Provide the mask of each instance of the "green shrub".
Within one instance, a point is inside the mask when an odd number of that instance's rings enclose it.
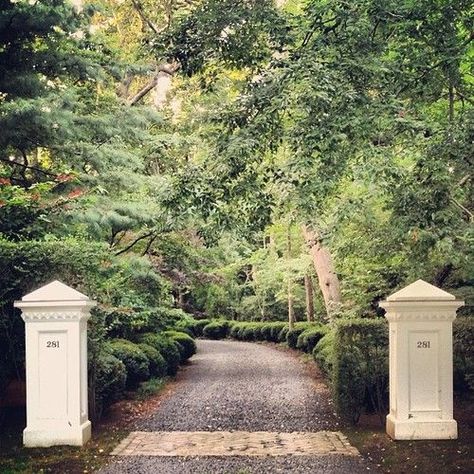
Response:
[[[149,361],[149,372],[151,377],[155,377],[160,378],[165,376],[167,372],[167,365],[166,361],[159,351],[154,347],[148,344],[141,343],[137,345],[143,352],[147,357]]]
[[[300,334],[297,340],[296,348],[303,351],[308,353],[312,353],[313,349],[320,340],[327,332],[327,328],[323,326],[316,326],[305,330]]]
[[[263,335],[262,330],[264,323],[254,323],[254,340],[257,341],[261,341],[265,340],[265,339]]]
[[[272,323],[266,324],[265,327],[269,327],[269,335],[266,331],[265,334],[265,339],[270,342],[280,342],[279,339],[279,335],[283,328],[285,328],[289,324],[285,322],[274,322]],[[262,331],[263,333],[263,328]]]
[[[474,391],[474,318],[470,317],[462,317],[456,319],[453,323],[453,350],[454,372],[454,385],[457,390],[465,391],[469,390]]]
[[[230,337],[234,338],[235,339],[241,340],[241,333],[242,329],[246,327],[246,323],[240,322],[237,323],[232,325],[232,326],[229,333]]]
[[[273,325],[272,323],[263,323],[260,328],[260,334],[261,340],[271,341],[271,332]]]
[[[293,329],[287,331],[286,338],[287,345],[291,348],[296,349],[297,345],[298,338],[302,332],[303,332],[310,327],[311,327],[311,323],[301,322],[297,323],[295,323]]]
[[[167,375],[175,376],[179,368],[180,358],[180,353],[177,344],[172,340],[159,334],[151,333],[145,333],[138,337],[139,342],[147,344],[157,349],[164,358],[167,364]]]
[[[127,372],[124,363],[109,352],[102,350],[96,356],[89,359],[89,411],[90,415],[93,420],[98,420],[109,405],[121,398],[126,386]]]
[[[222,339],[228,336],[229,330],[229,325],[227,321],[213,321],[205,326],[203,329],[203,336],[210,339]]]
[[[106,344],[111,353],[111,354],[124,363],[127,373],[126,388],[131,389],[138,387],[139,383],[148,379],[150,375],[149,370],[149,361],[147,357],[137,345],[130,341],[122,339],[115,339]]]
[[[187,334],[182,332],[170,330],[164,332],[164,335],[170,338],[178,344],[178,348],[180,352],[180,361],[184,362],[194,355],[197,349],[196,344],[193,338]]]
[[[245,341],[255,341],[256,339],[256,327],[253,323],[248,323],[241,329],[240,334],[240,338]]]
[[[365,412],[377,412],[382,420],[387,411],[388,399],[388,325],[384,318],[378,319],[364,319],[342,320],[335,325],[334,348],[334,357],[332,371],[332,382],[333,396],[338,412],[344,417],[356,424],[361,414]]]
[[[204,319],[200,320],[195,320],[192,325],[191,328],[195,337],[202,337],[204,328],[206,326],[212,322],[210,319]]]
[[[289,328],[288,324],[284,324],[286,325],[279,331],[277,339],[277,342],[286,342],[288,331],[289,333]]]
[[[332,369],[334,365],[334,347],[335,331],[330,329],[320,340],[316,345],[313,350],[312,354],[314,359],[318,365],[325,375],[331,378],[332,374]]]
[[[363,319],[341,320],[334,327],[322,337],[313,350],[313,357],[325,374],[329,377],[337,410],[342,416],[356,423],[363,412],[377,412],[382,420],[387,411],[388,401],[388,324],[383,318],[379,319]],[[474,390],[474,347],[472,343],[474,339],[474,320],[470,318],[459,318],[454,321],[453,327],[454,382],[456,390]]]

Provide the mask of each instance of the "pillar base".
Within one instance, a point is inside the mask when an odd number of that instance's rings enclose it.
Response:
[[[453,420],[425,421],[415,421],[411,420],[407,421],[402,421],[398,420],[393,416],[389,414],[386,420],[386,429],[387,433],[392,439],[399,440],[428,440],[457,439],[458,435],[457,428],[457,422]]]
[[[60,445],[83,446],[91,437],[91,422],[88,421],[79,426],[60,429],[42,430],[26,428],[23,432],[23,442],[25,447],[48,447]]]

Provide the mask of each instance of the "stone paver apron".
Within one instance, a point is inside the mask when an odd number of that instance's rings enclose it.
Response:
[[[111,454],[117,456],[249,456],[326,455],[330,454],[349,455],[358,455],[358,451],[350,445],[345,436],[339,432],[320,431],[315,433],[303,432],[282,433],[270,432],[257,432],[229,431],[207,432],[203,431],[191,432],[137,432],[132,433],[120,443]]]

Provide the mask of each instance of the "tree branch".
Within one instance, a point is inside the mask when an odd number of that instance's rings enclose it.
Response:
[[[114,254],[116,255],[120,255],[128,251],[129,250],[139,242],[142,240],[147,238],[155,234],[155,231],[151,231],[147,233],[139,237],[138,237],[127,246],[119,251]]]
[[[46,171],[34,166],[28,165],[14,161],[4,158],[0,158],[0,161],[4,162],[8,164],[18,166],[24,169],[30,169],[36,171],[45,175],[50,176],[56,178],[57,176],[56,174]]]
[[[451,201],[456,205],[468,215],[470,221],[474,221],[474,215],[470,210],[465,207],[454,198],[451,197]]]
[[[171,76],[173,76],[178,70],[180,66],[176,63],[169,64],[165,63],[157,67],[156,72],[152,79],[138,92],[128,101],[128,106],[134,106],[156,86],[160,73],[165,73]]]
[[[132,0],[132,3],[135,9],[142,20],[153,32],[157,35],[161,34],[166,28],[159,29],[145,14],[144,11],[142,4],[136,0]]]

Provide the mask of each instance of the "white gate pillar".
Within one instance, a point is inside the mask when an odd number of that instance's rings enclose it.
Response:
[[[453,417],[453,365],[452,342],[452,322],[456,316],[456,310],[465,303],[455,300],[454,296],[421,280],[419,280],[388,297],[380,306],[386,310],[386,317],[389,322],[389,333],[390,411],[387,417],[386,430],[393,439],[403,440],[410,439],[457,439],[457,424]]]
[[[28,447],[46,447],[56,445],[70,445],[81,446],[91,438],[91,424],[88,418],[87,367],[87,321],[90,316],[90,310],[96,303],[81,293],[57,281],[55,281],[23,297],[21,301],[15,301],[14,306],[22,309],[22,317],[25,322],[26,346],[27,425],[23,433],[23,444]]]

